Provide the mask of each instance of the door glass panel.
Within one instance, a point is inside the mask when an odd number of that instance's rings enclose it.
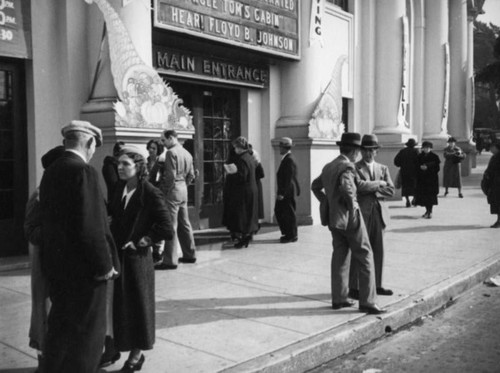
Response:
[[[14,191],[14,172],[13,139],[13,124],[12,101],[12,72],[8,71],[0,71],[0,176],[0,219],[9,219],[14,217],[13,195]]]

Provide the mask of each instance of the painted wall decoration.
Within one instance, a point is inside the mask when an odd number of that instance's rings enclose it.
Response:
[[[321,96],[309,122],[309,138],[339,139],[344,130],[344,124],[342,121],[342,70],[344,63],[347,59],[347,55],[341,55],[336,61],[330,80],[327,87]]]
[[[164,82],[154,68],[146,64],[138,54],[122,21],[112,6],[105,0],[84,0],[89,4],[96,3],[103,14],[106,24],[110,51],[111,69],[115,87],[118,93],[119,99],[114,105],[115,113],[115,125],[123,127],[172,129],[195,132],[190,111],[182,105],[182,101],[168,84]]]
[[[403,47],[402,70],[402,84],[400,96],[400,101],[398,109],[397,123],[399,127],[410,128],[409,124],[407,120],[408,94],[409,90],[409,53],[410,49],[409,32],[409,26],[407,17],[402,17],[403,31]]]

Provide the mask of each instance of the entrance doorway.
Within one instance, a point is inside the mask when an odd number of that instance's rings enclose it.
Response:
[[[25,92],[23,63],[12,59],[6,59],[0,58],[0,195],[0,256],[19,255],[27,253],[27,246],[24,239],[23,227],[25,206],[27,199],[27,171],[26,138]]]
[[[223,200],[223,191],[225,176],[223,165],[227,158],[231,147],[231,141],[240,135],[240,90],[192,84],[174,81],[167,79],[175,92],[184,102],[184,106],[191,110],[195,129],[194,139],[185,142],[184,147],[193,155],[195,168],[199,171],[199,176],[193,185],[189,186],[189,196],[190,218],[194,228],[198,230],[222,226]]]

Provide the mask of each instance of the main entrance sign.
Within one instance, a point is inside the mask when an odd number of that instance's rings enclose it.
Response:
[[[300,59],[299,46],[299,0],[248,0],[244,1],[222,0],[155,0],[154,19],[154,25],[157,27],[198,36],[204,38],[276,55],[297,59]]]

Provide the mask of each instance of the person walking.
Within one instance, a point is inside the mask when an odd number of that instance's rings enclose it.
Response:
[[[37,351],[38,361],[38,366],[37,373],[44,372],[45,348],[47,332],[47,320],[51,304],[49,296],[49,290],[47,276],[42,272],[41,253],[42,236],[41,229],[41,215],[39,197],[39,189],[37,188],[32,194],[27,202],[24,225],[24,230],[26,238],[29,244],[29,251],[31,274],[31,314],[29,332],[29,346]],[[56,160],[64,154],[64,146],[57,146],[42,156],[41,161],[43,168],[46,169]]]
[[[113,279],[119,271],[115,244],[109,229],[105,203],[101,190],[97,171],[88,164],[98,146],[102,145],[102,135],[100,129],[85,121],[74,120],[62,128],[66,152],[45,171],[40,184],[40,207],[42,219],[42,268],[48,277],[50,297],[52,304],[48,318],[45,368],[46,372],[63,372],[96,373],[103,349],[106,330],[106,297],[107,281]]]
[[[447,196],[449,192],[448,191],[449,188],[458,188],[458,197],[463,199],[462,188],[461,163],[466,157],[464,152],[456,144],[456,140],[454,137],[450,137],[447,142],[448,144],[444,151],[444,158],[445,160],[443,168],[443,185],[445,189],[444,196]]]
[[[490,228],[500,228],[500,142],[496,141],[491,145],[490,150],[493,154],[482,177],[481,188],[487,197],[487,201],[490,206],[490,213],[496,215],[497,215],[497,220]]]
[[[417,205],[425,207],[426,211],[422,217],[428,219],[432,219],[432,214],[433,206],[438,204],[439,184],[438,174],[440,169],[440,161],[439,156],[432,152],[433,144],[427,140],[422,143],[422,151],[417,158],[418,166],[417,178],[416,199]]]
[[[361,149],[362,159],[355,164],[358,175],[361,180],[366,181],[383,180],[387,185],[375,189],[367,183],[360,183],[357,190],[358,203],[366,226],[373,253],[375,272],[376,294],[388,296],[393,295],[393,290],[382,288],[382,279],[384,252],[384,231],[389,219],[389,214],[386,206],[384,200],[393,196],[395,192],[395,188],[390,175],[388,167],[375,161],[379,147],[378,138],[374,134],[369,135],[364,135],[361,142]],[[349,297],[355,299],[359,299],[357,261],[351,260],[349,283]]]
[[[161,191],[147,181],[147,167],[146,158],[137,146],[128,145],[122,147],[118,161],[119,182],[109,208],[111,220],[110,228],[117,246],[122,272],[115,282],[113,313],[113,328],[116,348],[120,351],[130,351],[129,356],[121,370],[123,372],[131,372],[140,370],[145,360],[143,351],[152,349],[155,341],[155,289],[153,260],[151,253],[153,243],[162,240],[170,240],[173,236],[172,228]]]
[[[292,139],[288,137],[282,137],[279,143],[279,150],[282,157],[277,173],[277,193],[275,205],[275,215],[281,232],[280,243],[297,242],[298,237],[296,214],[296,206],[295,195],[300,196],[300,187],[297,178],[297,165],[291,151],[293,144]]]
[[[237,248],[247,247],[252,238],[253,233],[258,230],[258,190],[256,180],[256,171],[257,163],[253,157],[249,152],[249,144],[245,137],[240,136],[233,141],[234,155],[229,156],[233,163],[225,164],[227,186],[225,190],[230,192],[224,197],[224,210],[222,223],[231,233],[232,238],[236,240],[234,247]]]
[[[336,143],[340,148],[340,155],[324,167],[320,175],[312,183],[311,188],[315,196],[320,202],[326,199],[329,207],[328,226],[332,236],[333,250],[331,265],[332,309],[340,309],[346,307],[351,307],[355,304],[348,300],[349,250],[351,254],[351,260],[357,261],[359,277],[359,311],[371,314],[379,314],[387,312],[376,304],[376,288],[373,255],[367,232],[356,197],[358,185],[365,182],[359,180],[354,163],[359,153],[361,142],[361,137],[359,133],[347,132],[342,134],[341,140]],[[368,182],[375,189],[386,185],[384,180]]]
[[[188,213],[188,191],[187,186],[195,179],[195,175],[192,155],[178,142],[178,133],[174,130],[167,130],[162,133],[161,141],[166,148],[165,159],[159,186],[159,189],[163,192],[168,213],[173,229],[173,239],[165,242],[165,247],[162,260],[155,264],[155,268],[161,270],[171,270],[177,268],[178,262],[185,263],[196,263],[196,251],[194,237]],[[180,246],[183,256],[177,259],[177,248]]]
[[[415,196],[416,190],[417,175],[418,169],[417,159],[419,152],[416,148],[417,142],[411,137],[405,144],[406,147],[398,152],[394,159],[394,165],[400,168],[400,172],[402,195],[406,200],[406,207],[416,206],[414,197],[411,203],[409,197]]]

